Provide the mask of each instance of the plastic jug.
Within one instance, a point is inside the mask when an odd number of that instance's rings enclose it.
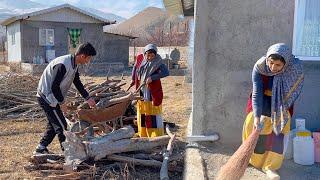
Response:
[[[314,144],[314,148],[315,162],[320,162],[320,132],[314,132],[313,134]]]
[[[298,164],[305,165],[310,165],[314,164],[314,142],[310,132],[304,131],[299,131],[301,132],[297,132],[296,137],[294,137],[293,141],[293,145],[294,155],[293,153],[294,162]]]
[[[291,130],[288,136],[287,143],[286,141],[286,146],[284,158],[287,159],[292,159],[293,157],[293,139],[296,135],[297,130],[296,129],[292,129],[294,130]]]

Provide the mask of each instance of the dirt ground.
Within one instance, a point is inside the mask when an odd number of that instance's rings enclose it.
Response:
[[[37,145],[45,128],[46,119],[29,119],[25,120],[13,119],[11,120],[0,121],[0,125],[1,129],[0,134],[0,160],[1,164],[0,169],[0,179],[32,179],[36,177],[44,177],[44,175],[39,172],[27,172],[22,167],[28,163],[28,158],[32,153]],[[175,158],[179,166],[183,166],[183,162],[185,142],[184,141],[185,131],[190,113],[191,109],[191,84],[183,84],[184,76],[170,76],[162,80],[164,93],[163,108],[163,117],[165,121],[176,123],[176,127],[172,131],[178,135],[178,141],[174,147],[174,151],[173,158]],[[124,179],[127,177],[130,179],[159,179],[159,169],[140,167],[128,168],[126,177],[119,175],[108,176],[109,178],[116,179]],[[55,153],[61,153],[60,147],[57,138],[55,138],[48,148],[51,151]],[[90,81],[100,82],[106,79],[105,77],[82,77],[83,82]],[[170,172],[169,175],[172,179],[182,179],[182,172]],[[125,80],[129,82],[130,80],[128,76],[124,76]],[[110,77],[113,78],[120,78],[119,76],[117,77]]]
[[[41,179],[47,175],[40,172],[27,172],[22,167],[28,163],[28,158],[32,153],[37,145],[45,128],[46,119],[28,119],[24,120],[14,119],[9,120],[0,120],[0,165],[0,179],[33,179],[37,176]],[[170,76],[162,80],[164,93],[163,108],[163,117],[165,121],[172,122],[176,125],[173,131],[179,137],[174,147],[174,153],[171,158],[178,163],[178,168],[183,169],[184,156],[185,152],[185,139],[187,123],[191,110],[191,84],[185,84],[183,76]],[[213,179],[222,165],[228,160],[235,150],[228,148],[217,142],[212,143],[200,143],[200,152],[204,163],[206,178]],[[296,164],[291,160],[286,160],[279,172],[281,179],[287,180],[314,179],[320,179],[320,165],[318,164],[311,166],[301,166]],[[159,169],[155,168],[149,168],[138,166],[127,165],[126,167],[120,167],[114,172],[110,172],[107,178],[110,179],[159,179]],[[264,173],[250,166],[242,179],[248,180],[252,179],[261,180],[267,179]],[[60,146],[56,138],[53,143],[49,146],[49,150],[56,153],[61,153]],[[101,82],[105,80],[105,77],[81,77],[84,82],[92,81]],[[182,179],[182,171],[169,172],[170,179]],[[130,82],[130,77],[124,76],[125,81]],[[121,76],[111,77],[118,79]],[[126,89],[128,85],[123,88]]]

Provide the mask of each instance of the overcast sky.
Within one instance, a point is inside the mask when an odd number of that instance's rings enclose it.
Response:
[[[31,0],[31,1],[40,3],[46,5],[50,6],[57,5],[65,4],[66,3],[80,7],[88,7],[92,8],[97,9],[104,12],[111,13],[121,16],[128,19],[144,9],[151,6],[155,7],[164,8],[162,0]]]

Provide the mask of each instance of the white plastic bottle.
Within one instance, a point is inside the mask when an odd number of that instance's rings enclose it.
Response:
[[[294,162],[298,164],[305,165],[313,165],[314,163],[314,142],[310,132],[297,132],[297,133],[296,137],[294,137],[293,141],[293,145],[294,155],[293,153]]]

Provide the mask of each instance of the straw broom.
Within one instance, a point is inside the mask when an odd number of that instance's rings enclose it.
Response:
[[[230,158],[226,164],[222,166],[222,167],[218,173],[217,180],[238,180],[243,176],[246,169],[249,163],[250,158],[254,150],[258,140],[261,129],[259,128],[254,128],[254,129],[250,135]]]

